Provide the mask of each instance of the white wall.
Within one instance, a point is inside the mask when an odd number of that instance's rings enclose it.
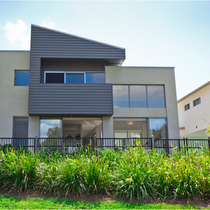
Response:
[[[115,85],[127,85],[131,84],[142,85],[165,85],[165,96],[166,108],[145,108],[141,109],[131,108],[115,108],[113,117],[135,117],[139,118],[144,117],[142,118],[151,117],[167,117],[168,129],[168,138],[179,138],[178,113],[177,108],[176,89],[175,84],[174,67],[127,67],[109,66],[105,66],[105,75],[106,83],[111,83]]]
[[[13,116],[28,116],[28,95],[29,87],[25,86],[14,86],[15,70],[29,70],[30,55],[30,51],[0,51],[0,137],[12,137],[13,131]]]
[[[205,133],[206,127],[207,129],[209,122],[210,124],[210,85],[208,85],[191,94],[187,97],[178,102],[179,123],[179,128],[184,127],[184,129],[180,131],[180,135],[181,137],[188,136],[188,137],[192,136],[203,137],[207,136]],[[198,106],[193,106],[193,101],[199,98],[200,97],[201,99],[201,104],[197,105]],[[186,111],[185,110],[185,105],[187,104],[190,103],[190,109]]]

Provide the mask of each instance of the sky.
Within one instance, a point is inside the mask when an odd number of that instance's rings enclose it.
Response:
[[[0,1],[0,50],[30,50],[30,36],[31,24],[39,25],[83,37],[121,47],[126,48],[126,59],[122,66],[158,66],[175,67],[175,72],[177,99],[179,99],[210,80],[210,1]]]

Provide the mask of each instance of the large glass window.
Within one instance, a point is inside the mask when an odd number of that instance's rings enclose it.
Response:
[[[161,108],[165,108],[164,86],[153,86],[133,85],[113,85],[113,94],[114,108]]]
[[[67,73],[66,76],[66,83],[84,83],[84,73]]]
[[[167,137],[167,125],[166,118],[149,118],[149,125],[150,131],[150,135],[154,135],[154,138],[157,139],[166,139]]]
[[[143,108],[147,107],[146,96],[146,86],[132,86],[134,85],[130,86],[130,107],[133,108]]]
[[[113,86],[113,99],[114,107],[117,108],[127,108],[129,107],[128,92],[128,86],[124,85],[125,86],[121,85],[117,85]]]
[[[22,71],[16,70],[15,73],[15,86],[29,86],[29,71]]]
[[[105,83],[105,74],[103,73],[86,73],[86,83]]]
[[[40,119],[40,137],[43,138],[57,138],[61,137],[61,120],[59,119]]]
[[[164,90],[163,86],[147,86],[148,96],[148,108],[165,108]]]

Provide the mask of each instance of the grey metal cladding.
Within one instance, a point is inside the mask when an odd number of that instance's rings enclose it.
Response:
[[[111,116],[113,113],[113,109],[112,84],[48,84],[40,83],[41,79],[43,83],[43,71],[41,77],[41,58],[65,58],[69,59],[73,58],[78,59],[88,59],[92,60],[97,59],[107,61],[112,60],[124,60],[125,56],[125,50],[120,48],[114,47],[96,42],[57,32],[32,25],[31,31],[31,42],[30,65],[29,97],[29,109],[28,111],[29,115],[82,115],[99,116],[107,115]]]
[[[80,114],[89,115],[113,115],[112,92],[112,84],[56,84],[56,88],[54,84],[40,84],[35,88],[39,90],[30,90],[29,94],[34,96],[30,98],[29,107],[29,113],[32,115],[56,114],[71,115],[76,115]]]

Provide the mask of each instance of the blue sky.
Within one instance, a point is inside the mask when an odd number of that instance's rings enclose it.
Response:
[[[31,24],[40,25],[102,42],[122,47],[126,49],[126,59],[123,66],[171,66],[175,67],[176,84],[177,92],[177,99],[179,99],[188,93],[210,80],[210,2],[206,1],[102,1],[39,1],[35,2],[25,1],[20,2],[18,1],[0,1],[0,50],[15,50],[30,49],[30,28]]]

